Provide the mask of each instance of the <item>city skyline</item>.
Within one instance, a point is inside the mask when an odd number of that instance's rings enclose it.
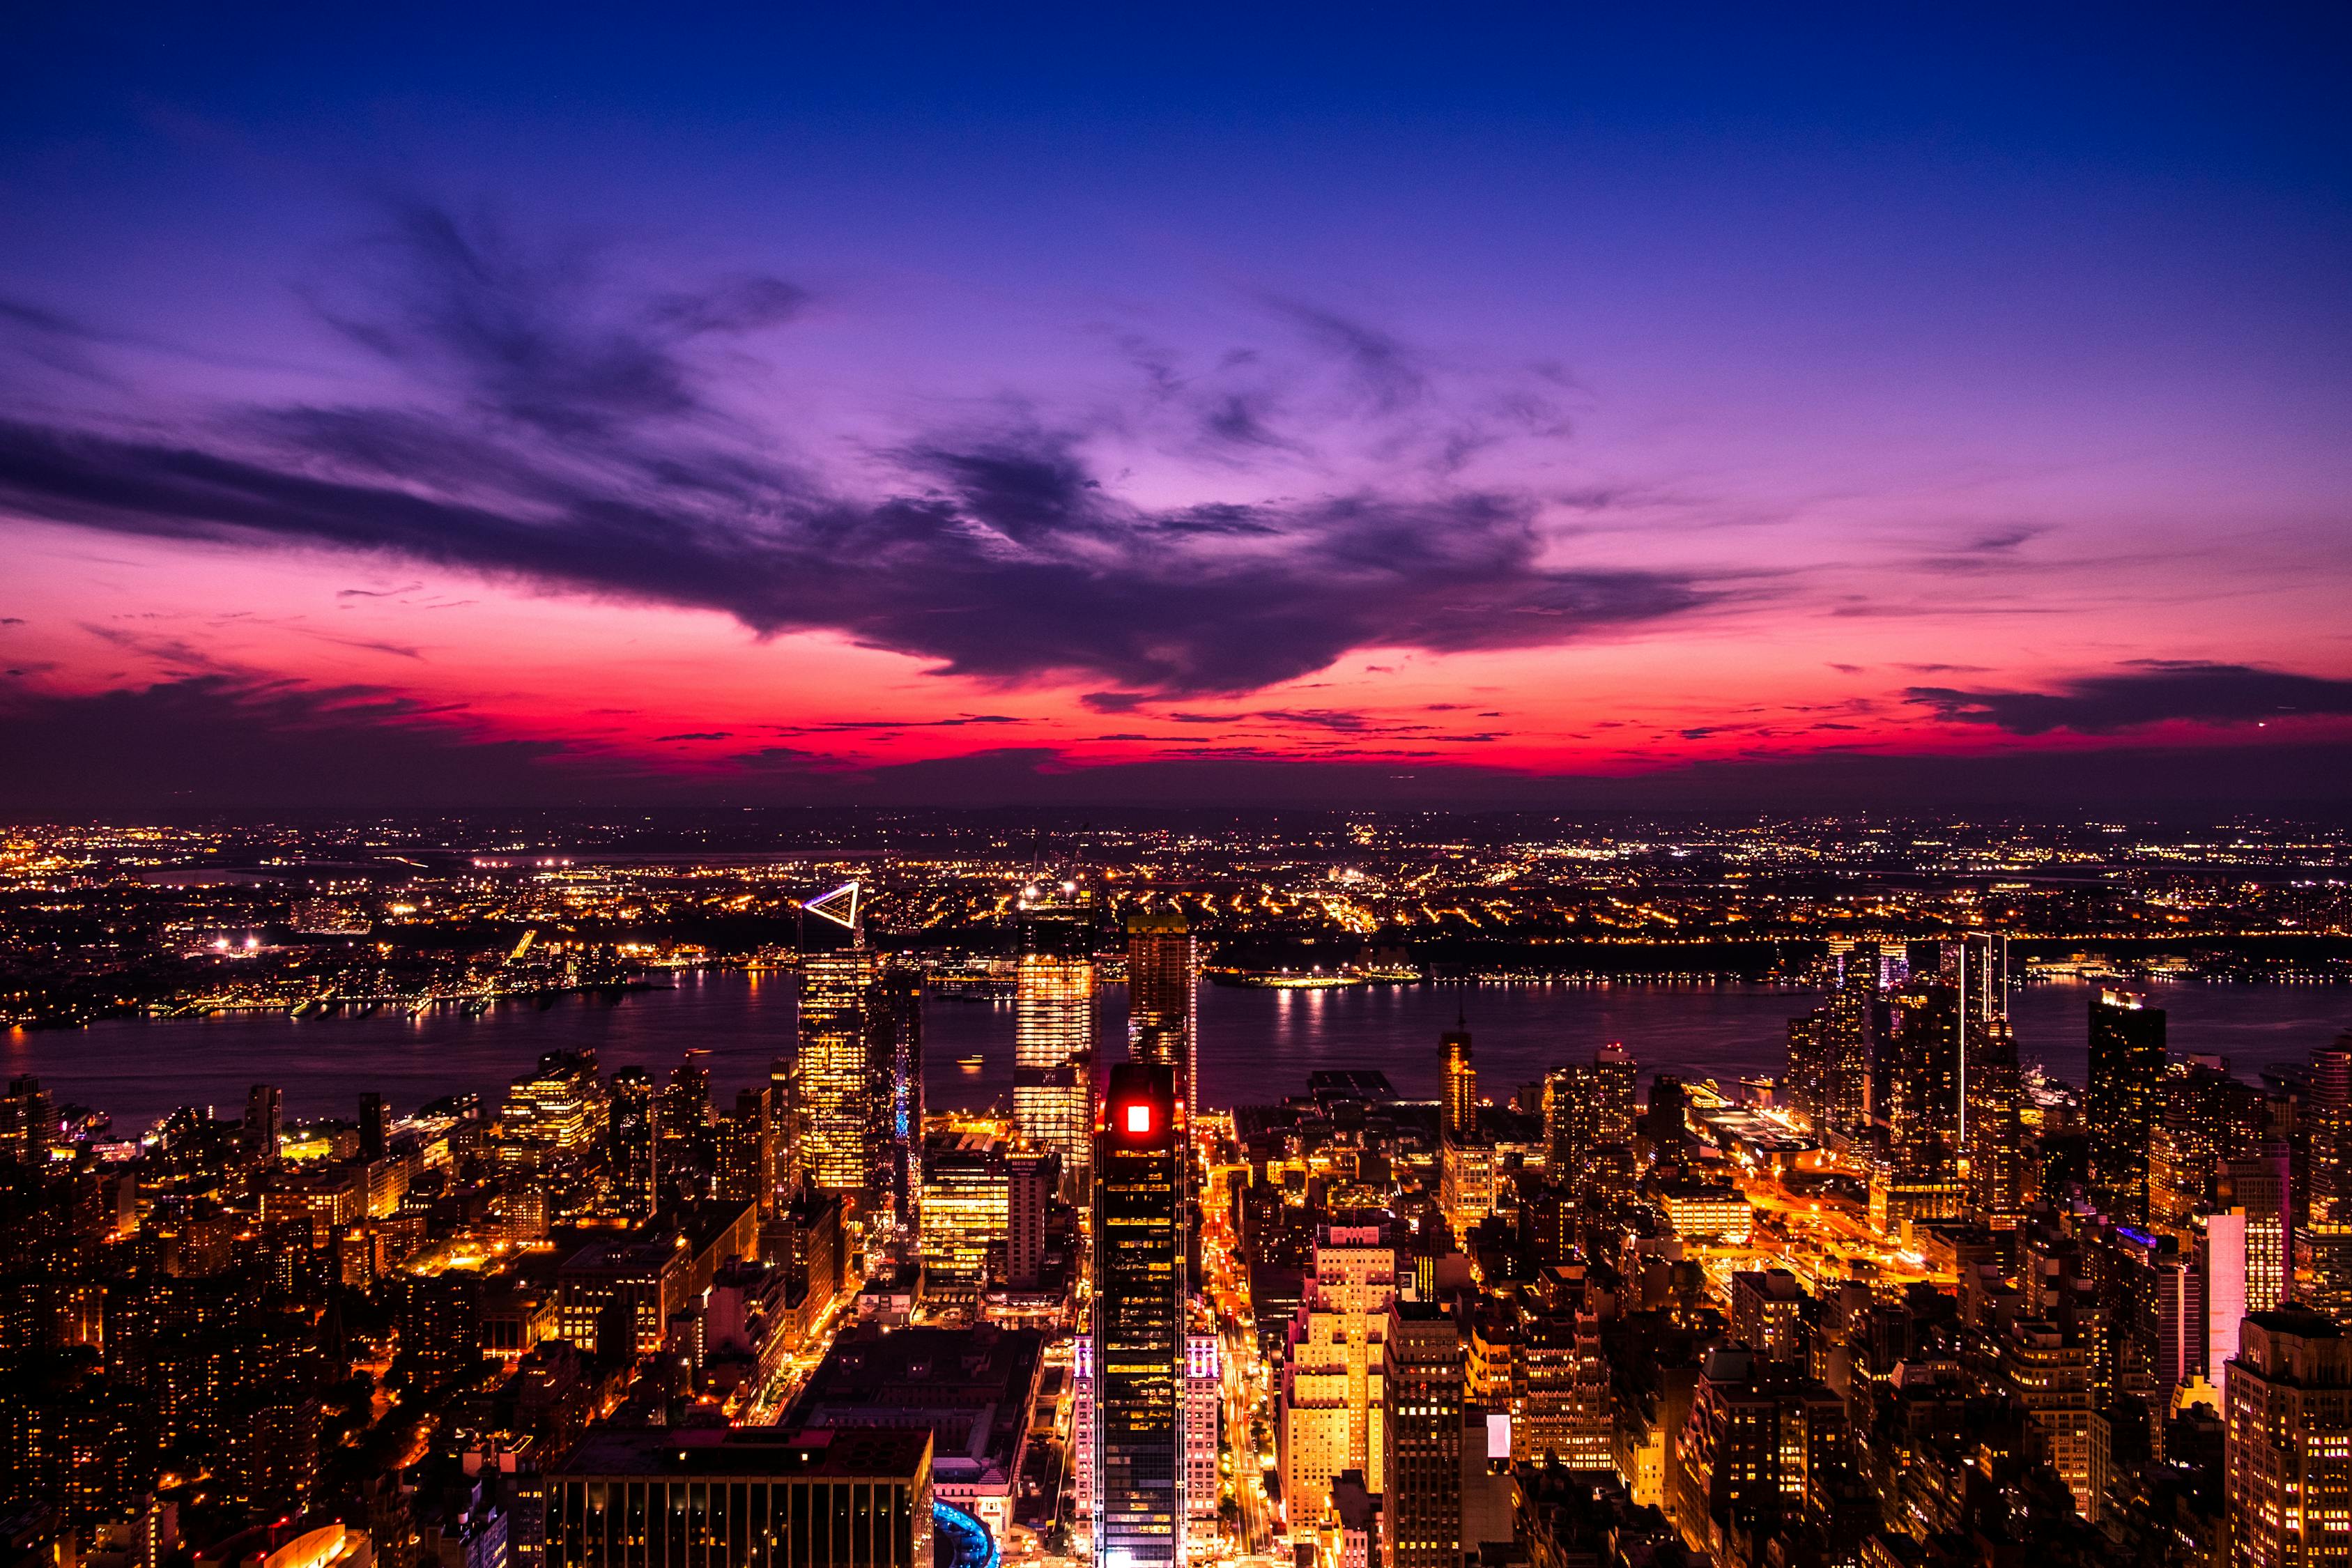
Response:
[[[0,804],[19,811],[457,804],[1148,803],[1649,806],[2338,801],[2352,740],[2347,554],[2344,23],[2316,11],[2140,26],[2136,15],[1758,17],[1726,7],[1675,23],[1499,12],[1480,29],[1253,14],[1243,50],[1229,18],[932,17],[923,26],[722,14],[679,30],[499,17],[28,16],[0,77],[0,200],[38,217],[0,236],[0,520],[13,565],[0,605]]]

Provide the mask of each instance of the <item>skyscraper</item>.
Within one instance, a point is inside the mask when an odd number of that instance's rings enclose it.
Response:
[[[2221,1160],[2217,1179],[2217,1204],[2244,1219],[2244,1303],[2246,1311],[2266,1311],[2284,1304],[2294,1272],[2291,1177],[2288,1148],[2283,1143],[2270,1143],[2242,1156]]]
[[[1444,1053],[1443,1107],[1443,1129],[1444,1136],[1458,1142],[1476,1137],[1478,1106],[1475,1072],[1472,1057],[1472,1037],[1465,1024],[1458,1020],[1456,1029],[1441,1033],[1440,1043]]]
[[[2334,1321],[2307,1310],[2293,1308],[2247,1317],[2238,1354],[2229,1364],[2226,1384],[2224,1497],[2231,1563],[2238,1568],[2292,1568],[2346,1560],[2347,1514],[2352,1514],[2352,1342]]]
[[[853,880],[802,905],[800,909],[847,931],[848,945],[804,954],[803,966],[799,1058],[795,1064],[792,1112],[802,1178],[854,1200],[859,1211],[870,1216],[889,1215],[897,1226],[912,1226],[919,1199],[923,1070],[919,976],[892,965],[866,945],[861,884]]]
[[[1093,910],[1090,892],[1065,883],[1057,892],[1034,889],[1021,900],[1017,913],[1020,951],[1017,963],[1013,1106],[1016,1128],[1032,1144],[1061,1154],[1066,1180],[1082,1184],[1089,1158],[1092,1119],[1094,1008]]]
[[[1999,1226],[2013,1226],[2025,1208],[2025,1167],[2021,1116],[2022,1083],[2013,1027],[2006,1016],[1988,1017],[1978,1026],[1971,1040],[1967,1138],[1968,1187],[1971,1209],[1982,1219]]]
[[[1188,922],[1181,912],[1131,914],[1127,921],[1130,1055],[1134,1060],[1174,1066],[1180,1073],[1180,1089],[1191,1118],[1198,1121],[1196,954]]]
[[[709,1054],[705,1048],[690,1048],[660,1090],[656,1100],[658,1155],[664,1199],[672,1202],[699,1201],[709,1195],[709,1174],[714,1167],[709,1073],[699,1058]]]
[[[2310,1216],[2314,1222],[2352,1223],[2352,1031],[2312,1051],[2309,1092],[2310,1120],[2309,1143]]]
[[[2147,1215],[2151,1132],[2161,1102],[2166,1058],[2166,1012],[2146,1006],[2141,996],[2104,989],[2089,1003],[2089,1064],[2084,1111],[2089,1132],[2093,1193],[2115,1219],[2132,1225],[2145,1224]]]
[[[608,1159],[614,1184],[615,1204],[622,1213],[639,1219],[652,1215],[658,1205],[656,1091],[651,1075],[643,1067],[630,1066],[614,1070],[609,1086]]]
[[[887,1122],[876,1174],[885,1198],[904,1226],[917,1227],[922,1184],[921,1159],[925,1103],[920,973],[908,966],[890,965],[881,973],[880,991],[887,1051],[886,1079]]]
[[[1015,1290],[1038,1288],[1043,1276],[1050,1207],[1060,1188],[1060,1156],[1045,1151],[1016,1151],[1007,1157],[1007,1206],[1006,1284]]]
[[[42,1089],[37,1077],[26,1075],[9,1079],[7,1095],[0,1100],[0,1160],[39,1167],[47,1164],[49,1143],[58,1131],[53,1096]]]
[[[1382,1568],[1458,1568],[1462,1559],[1462,1453],[1465,1414],[1465,1352],[1456,1321],[1443,1306],[1399,1299],[1391,1301],[1385,1336],[1384,1426],[1388,1487],[1382,1534]]]
[[[1903,1220],[1958,1216],[1965,1197],[1959,1182],[1960,1050],[1962,1011],[1958,989],[1947,980],[1916,977],[1891,998],[1893,1012],[1887,1123],[1888,1164],[1884,1223],[1889,1230],[1898,1230]]]
[[[389,1118],[386,1104],[381,1093],[370,1091],[361,1093],[359,1103],[359,1158],[371,1162],[385,1158],[389,1141]]]
[[[1097,1130],[1093,1160],[1095,1285],[1092,1308],[1094,1562],[1101,1568],[1135,1568],[1183,1562],[1186,1495],[1187,1279],[1182,1176],[1187,1128],[1171,1067],[1129,1063],[1114,1067]]]
[[[860,945],[811,952],[803,959],[795,1087],[803,1130],[802,1161],[806,1177],[821,1188],[864,1202],[876,1165],[877,1132],[884,1119],[883,1087],[875,1069],[875,1039],[883,1033],[879,955]]]
[[[1312,1266],[1282,1359],[1277,1404],[1277,1458],[1288,1522],[1294,1533],[1310,1527],[1323,1515],[1335,1477],[1353,1468],[1375,1489],[1385,1486],[1382,1342],[1396,1286],[1396,1253],[1385,1215],[1374,1214],[1320,1224],[1316,1228]]]
[[[1957,943],[1955,982],[1959,1002],[1960,1142],[1970,1208],[1996,1225],[2013,1225],[2024,1207],[2021,1074],[2013,1029],[2008,1019],[2008,939],[2000,933],[1971,933]]]
[[[1593,1141],[1596,1147],[1613,1145],[1630,1146],[1633,1139],[1638,1065],[1622,1043],[1612,1041],[1598,1047],[1591,1068],[1593,1090]]]
[[[1824,1026],[1822,1113],[1830,1130],[1850,1136],[1866,1133],[1871,1114],[1870,1079],[1879,1030],[1882,964],[1880,948],[1876,942],[1858,942],[1839,955],[1838,985],[1829,1003]]]
[[[282,1130],[282,1091],[274,1086],[256,1084],[249,1089],[246,1115],[240,1130],[240,1150],[248,1160],[266,1162],[276,1159]]]
[[[2246,1225],[2242,1214],[2229,1213],[2206,1215],[2196,1246],[2206,1308],[2205,1338],[2208,1382],[2222,1387],[2226,1364],[2239,1352],[2241,1326],[2247,1313]]]
[[[2259,1149],[2264,1110],[2259,1093],[2231,1076],[2226,1059],[2216,1056],[2191,1056],[2168,1064],[2159,1111],[2150,1138],[2149,1228],[2188,1238],[2197,1217],[2216,1205],[2221,1163]]]
[[[773,1213],[777,1194],[775,1147],[771,1089],[765,1084],[740,1090],[733,1110],[719,1117],[715,1141],[717,1195],[724,1199],[754,1202],[762,1219]]]
[[[1832,941],[1825,982],[1828,996],[1812,1013],[1789,1020],[1789,1082],[1793,1100],[1821,1136],[1867,1137],[1872,1111],[1871,1084],[1880,1027],[1882,963],[1878,943]]]

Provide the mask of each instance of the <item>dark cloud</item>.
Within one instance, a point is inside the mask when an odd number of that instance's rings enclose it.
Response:
[[[687,731],[658,736],[655,738],[656,743],[706,741],[723,741],[734,738],[732,731]]]
[[[2062,730],[2097,736],[2173,720],[2228,726],[2294,717],[2352,715],[2352,682],[2240,665],[2185,661],[2137,660],[2115,673],[2079,679],[2051,693],[1916,687],[1906,689],[1906,698],[1947,721],[1995,727],[2017,735],[2038,735]]]
[[[803,734],[888,731],[926,728],[953,728],[972,725],[992,725],[1022,722],[1017,717],[999,714],[981,714],[927,720],[853,720],[831,721],[810,724],[780,724],[768,727],[780,733]]]
[[[742,279],[643,304],[620,300],[577,256],[537,254],[490,224],[418,205],[366,255],[372,290],[319,307],[342,331],[400,368],[416,395],[394,405],[250,408],[168,437],[0,421],[0,507],[31,517],[137,534],[324,546],[485,573],[554,589],[723,611],[762,635],[817,629],[930,661],[938,671],[1012,684],[1091,679],[1108,683],[1086,701],[1105,713],[1155,698],[1243,693],[1297,677],[1367,645],[1456,652],[1545,645],[1692,612],[1711,600],[1707,586],[1681,574],[1553,565],[1528,495],[1445,486],[1437,458],[1398,490],[1158,509],[1129,503],[1103,487],[1078,433],[1017,420],[935,436],[887,451],[875,493],[850,495],[780,457],[716,407],[698,340],[789,321],[805,303],[801,289],[773,279]],[[1369,416],[1429,405],[1427,372],[1416,354],[1377,328],[1286,302],[1280,310],[1341,363]]]
[[[247,675],[209,672],[85,696],[0,694],[0,751],[12,759],[0,785],[0,803],[16,811],[75,812],[192,806],[419,805],[627,798],[642,785],[633,769],[580,755],[552,743],[479,739],[448,714],[370,687],[317,688]]]
[[[1281,709],[1256,711],[1249,716],[1255,720],[1276,724],[1310,727],[1343,732],[1359,732],[1376,727],[1376,721],[1362,713],[1342,710],[1312,710]],[[1413,729],[1425,729],[1427,726],[1409,726]]]
[[[2341,812],[2352,744],[2263,739],[2256,762],[2244,745],[2040,749],[1979,756],[1892,756],[1847,752],[1786,759],[1745,758],[1678,765],[1622,777],[1544,777],[1418,754],[1328,748],[1309,761],[1247,746],[1202,746],[1187,754],[1094,767],[1048,747],[1000,748],[919,763],[860,768],[787,745],[761,746],[690,773],[652,771],[575,746],[480,737],[462,711],[430,709],[368,687],[319,689],[254,675],[206,674],[71,698],[0,689],[0,813],[85,818],[94,814],[229,808],[693,805],[1407,806],[1448,809],[1833,809],[1958,805],[2119,809],[2189,805],[2288,805]]]
[[[1927,570],[1951,574],[1980,573],[2021,563],[2015,559],[2021,547],[2050,531],[2045,526],[2019,524],[1998,527],[1962,542],[1947,552],[1926,558],[1919,563]]]
[[[404,487],[373,478],[324,477],[297,460],[62,431],[0,420],[0,505],[54,521],[163,536],[306,542],[387,552],[588,592],[725,610],[761,633],[835,628],[864,645],[928,658],[945,672],[1016,682],[1085,674],[1111,677],[1123,689],[1094,697],[1245,691],[1307,673],[1367,643],[1449,651],[1533,646],[1692,611],[1709,596],[1693,581],[1658,573],[1543,568],[1528,508],[1517,498],[1473,493],[1423,501],[1342,496],[1263,510],[1280,548],[1231,555],[1169,550],[1157,516],[1104,495],[1064,439],[1034,432],[979,449],[919,453],[936,486],[867,506],[814,500],[789,483],[706,472],[704,494],[656,488],[616,494],[546,468],[529,501],[434,492],[427,468]]]
[[[366,651],[372,651],[418,661],[424,660],[424,652],[413,646],[394,643],[386,640],[345,638],[311,631],[310,635],[319,639]]]
[[[462,218],[444,208],[418,202],[402,206],[367,256],[377,265],[354,268],[368,291],[354,303],[320,298],[320,313],[352,340],[425,380],[456,390],[478,411],[565,439],[607,435],[628,425],[686,416],[706,409],[683,345],[704,334],[744,331],[785,321],[806,303],[805,292],[774,278],[739,278],[695,293],[670,292],[632,310],[611,306],[587,260],[578,253],[536,251],[491,216]]]
[[[1080,699],[1082,705],[1093,711],[1109,714],[1121,714],[1133,711],[1151,700],[1151,694],[1139,691],[1097,691],[1084,694]]]

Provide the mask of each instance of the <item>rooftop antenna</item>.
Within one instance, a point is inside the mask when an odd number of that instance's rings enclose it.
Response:
[[[860,883],[855,879],[814,899],[802,902],[799,908],[803,915],[814,914],[851,932],[855,945],[863,946],[864,936]],[[845,911],[833,906],[846,899]]]

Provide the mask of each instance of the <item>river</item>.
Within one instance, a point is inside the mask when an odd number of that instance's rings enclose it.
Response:
[[[113,1019],[84,1029],[0,1036],[5,1074],[36,1074],[58,1100],[110,1112],[119,1136],[137,1131],[180,1104],[212,1104],[225,1116],[240,1115],[247,1086],[267,1081],[284,1089],[288,1117],[352,1114],[362,1090],[382,1091],[398,1112],[460,1089],[492,1096],[544,1052],[593,1047],[606,1068],[636,1063],[664,1072],[691,1048],[708,1050],[715,1098],[766,1079],[772,1058],[790,1051],[797,1020],[793,977],[719,969],[677,973],[670,989],[632,993],[615,1004],[570,997],[551,1007],[504,1005],[471,1019],[450,1008],[419,1016],[306,1017],[244,1013],[194,1020]],[[1318,992],[1203,986],[1200,998],[1203,1103],[1268,1102],[1302,1089],[1310,1069],[1343,1067],[1383,1070],[1405,1095],[1436,1096],[1439,1034],[1463,1017],[1473,1034],[1482,1091],[1499,1100],[1553,1065],[1588,1058],[1598,1044],[1622,1039],[1644,1069],[1722,1080],[1781,1070],[1787,1019],[1813,1005],[1810,992],[1762,985],[1526,984],[1374,985]],[[2151,999],[2168,1009],[2172,1049],[2222,1054],[2249,1079],[2268,1062],[2300,1059],[2352,1025],[2352,988],[2180,984],[2154,986]],[[933,998],[926,1006],[927,1084],[933,1109],[984,1107],[1010,1100],[1013,1017],[1010,1002]],[[2022,1059],[2078,1085],[2085,1071],[2087,985],[2060,982],[2026,986],[2011,1001]],[[1108,988],[1097,1013],[1106,1061],[1123,1054],[1125,994]],[[983,1065],[967,1072],[957,1060],[976,1054]]]

